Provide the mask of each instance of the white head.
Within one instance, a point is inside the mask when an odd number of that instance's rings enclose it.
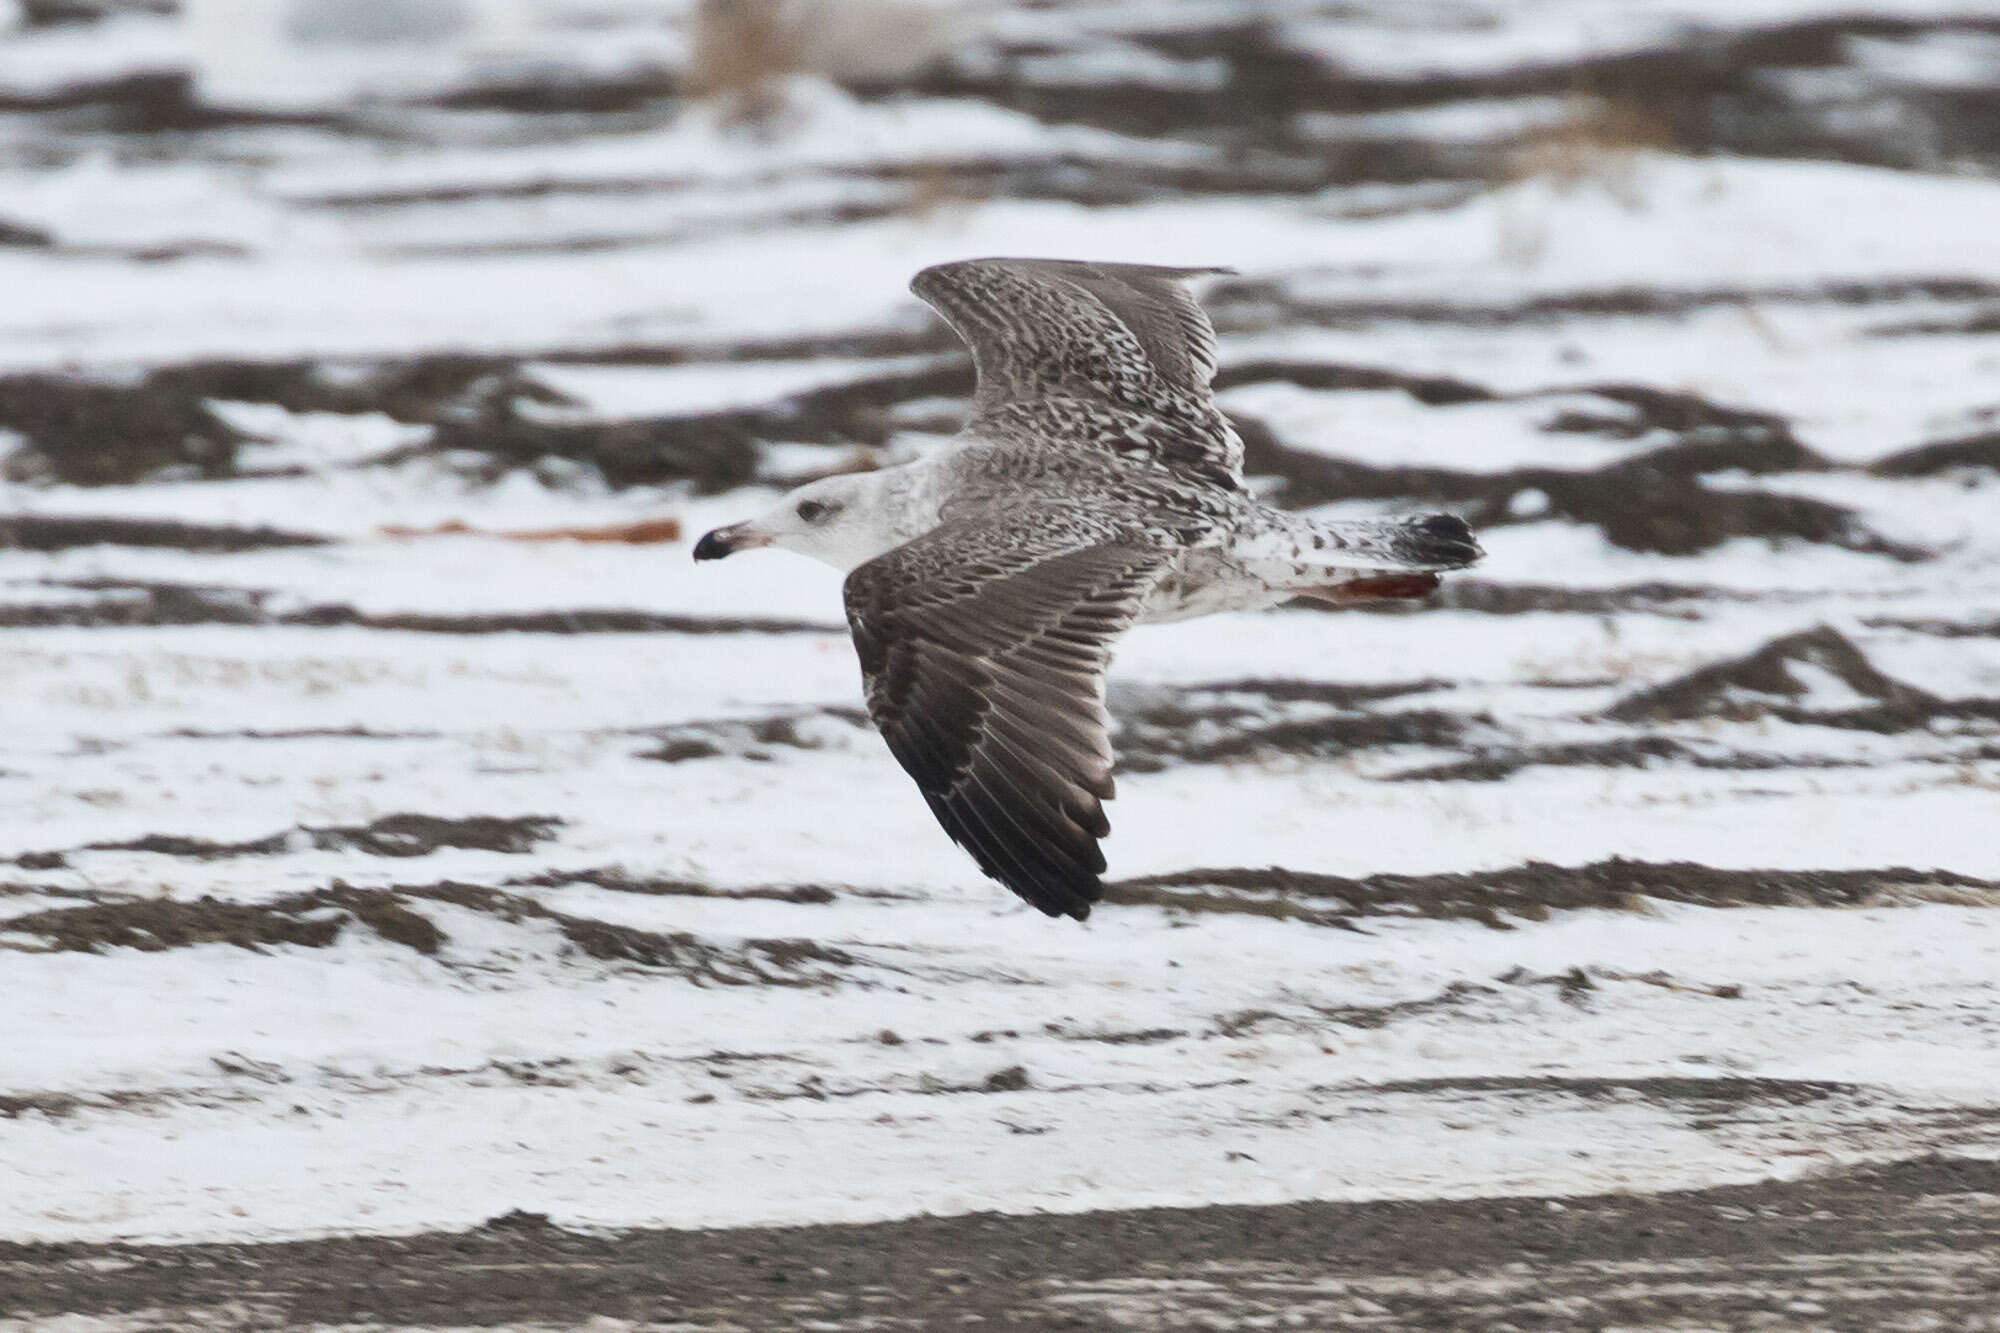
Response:
[[[698,561],[722,558],[742,550],[773,546],[801,553],[847,571],[901,544],[903,538],[894,534],[883,521],[881,473],[860,473],[828,477],[791,491],[777,506],[757,518],[709,532],[694,546],[693,557]]]

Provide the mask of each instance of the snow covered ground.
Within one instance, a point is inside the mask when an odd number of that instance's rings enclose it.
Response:
[[[615,22],[555,1],[465,6],[452,60],[395,69],[303,46],[314,97],[221,78],[196,18],[127,5],[98,24],[0,32],[0,41],[0,982],[0,1239],[165,1241],[453,1228],[521,1208],[569,1225],[703,1226],[1227,1202],[1657,1191],[2000,1146],[2000,182],[1958,112],[2000,64],[1992,12],[1972,5],[1818,5],[1460,5],[1262,4],[1248,56],[1238,6],[1053,6],[976,14],[945,63],[893,90],[796,77],[763,127],[682,102],[688,5],[625,6]],[[1257,482],[1284,503],[1358,515],[1449,507],[1475,522],[1490,558],[1414,613],[1288,611],[1135,632],[1113,675],[1121,758],[1109,901],[1084,926],[1034,915],[952,848],[863,718],[834,575],[778,554],[694,568],[687,543],[805,475],[932,447],[964,409],[969,368],[903,284],[924,263],[983,252],[1233,264],[1208,295],[1224,334],[1221,402],[1243,425]],[[1710,101],[1620,91],[1614,56],[1672,69],[1708,51]],[[524,106],[519,68],[492,54],[527,31],[560,57],[562,107]],[[666,518],[685,535],[665,545],[520,537]],[[1728,118],[1755,113],[1794,129],[1770,145]],[[1252,77],[1289,52],[1285,98]]]

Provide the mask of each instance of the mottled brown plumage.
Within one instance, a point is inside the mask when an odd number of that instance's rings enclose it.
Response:
[[[1113,795],[1104,680],[1112,641],[1133,623],[1171,553],[1138,540],[1082,546],[1032,508],[961,527],[943,528],[859,567],[846,582],[846,608],[867,684],[867,705],[892,752],[919,787],[941,825],[987,872],[1048,914],[1087,915],[1106,863],[1096,841],[1110,831],[1102,803]]]
[[[972,414],[952,448],[908,465],[804,486],[765,518],[707,534],[695,554],[708,559],[757,545],[784,545],[849,570],[844,594],[873,719],[943,827],[987,873],[1045,913],[1083,918],[1100,895],[1113,762],[1103,684],[1114,641],[1130,625],[1268,606],[1303,593],[1342,603],[1425,593],[1441,571],[1470,563],[1479,553],[1462,521],[1442,514],[1411,522],[1321,522],[1264,506],[1243,487],[1241,441],[1212,398],[1217,338],[1185,284],[1219,270],[1035,259],[978,259],[926,268],[911,283],[969,345],[978,375]]]

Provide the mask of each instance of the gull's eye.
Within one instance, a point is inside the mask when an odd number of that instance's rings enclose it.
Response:
[[[806,500],[799,504],[796,511],[799,518],[808,523],[819,522],[833,512],[833,506],[816,500]]]

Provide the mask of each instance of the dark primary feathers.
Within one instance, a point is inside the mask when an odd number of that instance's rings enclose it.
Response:
[[[1458,568],[1476,562],[1483,553],[1464,519],[1456,515],[1439,513],[1408,521],[1403,526],[1403,539],[1399,546],[1399,555],[1414,567],[1440,569]]]
[[[924,269],[911,285],[969,345],[979,379],[965,448],[939,461],[950,481],[938,527],[851,570],[844,594],[873,720],[944,828],[993,877],[1046,914],[1084,918],[1100,896],[1113,762],[1103,684],[1113,641],[1142,615],[1156,589],[1185,597],[1191,549],[1212,552],[1199,577],[1222,578],[1231,568],[1212,554],[1243,538],[1242,523],[1263,513],[1271,541],[1302,536],[1242,490],[1242,443],[1213,400],[1216,334],[1185,286],[1192,277],[1221,270],[1033,259],[976,259]],[[1419,595],[1436,585],[1435,574],[1478,555],[1462,522],[1441,515],[1413,525],[1378,524],[1355,536],[1360,571],[1385,570],[1380,577],[1331,579],[1343,599]],[[1271,588],[1240,568],[1257,602]]]
[[[1112,641],[1133,622],[1168,553],[1143,544],[1103,543],[1073,516],[1029,510],[949,524],[854,569],[844,585],[847,611],[864,672],[869,710],[897,760],[915,780],[940,823],[986,872],[1045,913],[1083,919],[1102,892],[1099,876],[1106,864],[1097,840],[1110,831],[1102,804],[1113,791],[1104,681]]]
[[[1233,272],[1225,268],[1188,268],[1046,259],[984,258],[932,266],[915,275],[910,290],[938,311],[972,351],[978,382],[969,430],[1008,437],[1062,440],[1064,448],[1095,444],[1129,459],[1145,455],[1232,487],[1241,478],[1242,444],[1213,402],[1210,385],[1217,366],[1215,329],[1185,286],[1190,278]]]

